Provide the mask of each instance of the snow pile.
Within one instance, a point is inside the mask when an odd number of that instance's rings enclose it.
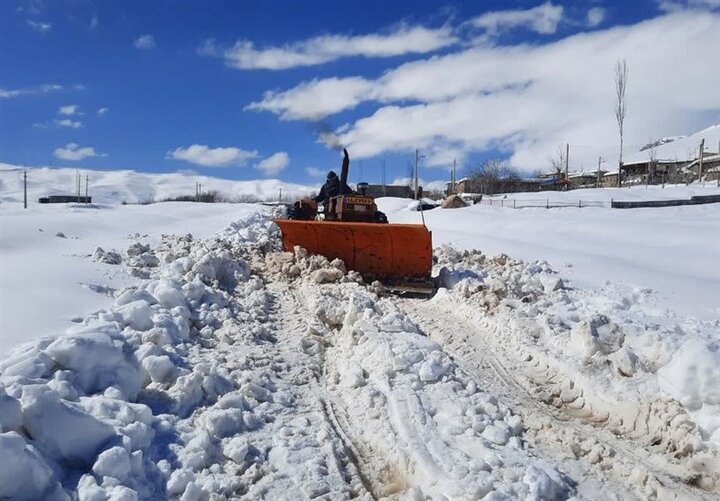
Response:
[[[703,478],[699,483],[710,489],[720,487],[720,463],[715,459],[720,442],[720,422],[717,418],[720,379],[717,337],[718,321],[701,321],[646,307],[648,290],[627,291],[609,283],[602,289],[569,289],[560,277],[544,262],[528,263],[501,256],[488,258],[478,251],[459,252],[449,247],[437,250],[436,272],[445,286],[431,302],[474,323],[483,337],[477,341],[499,353],[514,353],[525,363],[515,367],[517,380],[544,400],[572,415],[607,426],[616,433],[633,437],[669,455],[672,461],[685,464]],[[470,274],[474,277],[457,279]]]
[[[251,273],[249,264],[240,256],[249,250],[235,246],[231,240],[243,240],[260,226],[270,227],[267,217],[248,219],[225,232],[233,237],[194,241],[190,236],[166,238],[155,254],[142,244],[131,247],[128,262],[145,269],[152,254],[159,265],[152,277],[139,285],[117,291],[112,308],[98,312],[56,339],[47,339],[17,348],[0,366],[1,464],[14,464],[12,469],[3,467],[0,497],[68,499],[73,491],[82,499],[140,499],[174,497],[201,499],[214,492],[225,496],[275,497],[320,482],[322,470],[297,471],[289,483],[273,475],[289,458],[268,453],[286,443],[300,464],[310,460],[326,465],[343,455],[324,446],[325,440],[308,438],[303,446],[298,436],[307,432],[304,426],[294,432],[287,422],[301,417],[288,382],[279,380],[288,367],[273,347],[274,337],[268,324],[270,299],[261,279]],[[344,492],[347,488],[339,470],[318,493]],[[329,433],[319,422],[316,433]]]

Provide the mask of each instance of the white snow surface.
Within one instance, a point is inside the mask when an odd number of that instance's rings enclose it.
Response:
[[[433,233],[433,245],[449,244],[462,249],[479,249],[490,255],[504,253],[513,257],[532,261],[545,260],[579,285],[598,287],[625,287],[629,292],[633,289],[649,289],[654,293],[647,299],[659,308],[666,308],[708,320],[720,318],[720,204],[642,209],[611,209],[607,207],[577,207],[577,200],[650,200],[668,198],[688,198],[694,195],[720,194],[720,188],[700,185],[663,187],[658,186],[611,189],[586,189],[563,192],[549,192],[508,194],[506,199],[549,199],[568,203],[575,206],[550,209],[544,207],[513,209],[509,201],[505,207],[485,204],[456,209],[434,209],[423,213],[427,226]],[[376,201],[392,223],[421,223],[421,216],[406,199],[382,198]]]
[[[21,499],[503,499],[711,499],[720,493],[720,302],[712,302],[720,284],[720,213],[716,205],[640,210],[582,209],[509,209],[485,206],[427,211],[424,216],[434,236],[438,292],[431,300],[387,297],[379,284],[368,284],[337,260],[282,251],[270,209],[249,205],[172,203],[143,206],[54,206],[29,209],[2,206],[2,360],[0,364],[0,496]],[[380,199],[391,221],[419,222],[421,215],[404,200]]]

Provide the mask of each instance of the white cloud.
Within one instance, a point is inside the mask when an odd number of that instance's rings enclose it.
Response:
[[[102,107],[97,110],[97,115],[100,116],[104,116],[109,110],[110,109],[106,107]]]
[[[590,27],[595,27],[599,25],[604,21],[606,14],[606,9],[599,7],[594,7],[589,9],[587,13],[587,25]]]
[[[167,153],[166,158],[185,161],[194,164],[206,167],[219,167],[240,166],[246,163],[247,160],[259,157],[257,151],[248,151],[234,147],[227,147],[211,148],[206,145],[194,144],[186,148],[178,148]]]
[[[40,33],[46,33],[50,31],[52,27],[52,23],[41,22],[39,21],[27,20],[27,24],[31,27],[36,31]]]
[[[57,148],[54,152],[55,157],[63,160],[74,161],[78,161],[92,157],[103,157],[108,155],[102,154],[98,154],[93,147],[81,147],[75,143],[69,143],[63,148]]]
[[[151,49],[156,47],[156,43],[153,35],[147,34],[141,36],[135,40],[134,44],[135,48],[140,49]]]
[[[711,10],[720,9],[720,0],[658,0],[657,2],[659,10],[663,12],[677,12],[686,9],[690,9]]]
[[[76,128],[81,128],[83,125],[81,121],[77,121],[69,119],[62,119],[60,120],[56,120],[55,122],[58,126],[63,127],[68,127],[78,129]]]
[[[365,99],[369,92],[373,87],[372,83],[360,77],[351,78],[332,78],[321,80],[314,80],[300,85],[286,92],[267,91],[260,102],[251,103],[246,109],[258,111],[269,111],[279,115],[282,119],[287,120],[305,119],[316,120],[352,107],[352,103],[357,103]]]
[[[262,171],[266,175],[276,175],[288,166],[290,162],[289,155],[285,152],[278,152],[259,162],[256,166],[256,168]]]
[[[322,169],[314,167],[308,167],[304,170],[309,176],[317,178],[321,178],[326,176],[326,171]]]
[[[61,106],[58,111],[59,114],[64,115],[70,116],[80,113],[78,112],[79,106],[77,105],[64,105],[66,106]]]
[[[618,58],[627,58],[630,70],[628,89],[629,110],[625,126],[626,154],[642,146],[648,138],[688,133],[720,121],[720,72],[716,71],[717,45],[707,40],[718,40],[717,28],[720,16],[692,9],[631,25],[579,34],[541,45],[493,46],[472,47],[456,53],[404,64],[374,80],[345,78],[312,81],[285,92],[266,93],[266,99],[250,107],[269,110],[286,119],[319,119],[328,109],[325,103],[317,103],[318,89],[327,84],[336,89],[332,109],[338,111],[354,107],[364,100],[381,104],[377,110],[334,132],[337,140],[356,158],[367,158],[385,152],[411,152],[417,147],[428,151],[427,165],[447,166],[452,156],[497,149],[510,157],[515,167],[530,170],[547,166],[547,156],[561,144],[571,143],[570,163],[574,169],[595,165],[600,154],[611,163],[617,157],[618,141],[617,126],[612,112],[614,65]]]
[[[64,86],[56,84],[44,84],[36,87],[16,89],[4,89],[0,88],[0,98],[6,99],[19,97],[25,95],[33,95],[46,94],[51,92],[63,90]]]
[[[503,31],[515,28],[523,27],[540,34],[552,34],[556,32],[557,28],[563,17],[563,5],[553,5],[552,2],[547,2],[531,9],[524,10],[520,9],[489,12],[476,17],[469,22],[476,27],[481,28],[492,34],[496,34]]]
[[[279,70],[296,67],[319,65],[344,57],[362,56],[372,58],[397,56],[402,54],[431,52],[457,43],[457,39],[449,28],[445,27],[434,29],[417,26],[400,25],[390,32],[383,34],[373,34],[353,36],[339,35],[325,35],[278,47],[256,48],[252,41],[240,40],[232,47],[224,51],[225,62],[228,66],[239,69],[258,69]],[[216,54],[218,50],[213,41],[209,40],[197,50],[204,54]]]

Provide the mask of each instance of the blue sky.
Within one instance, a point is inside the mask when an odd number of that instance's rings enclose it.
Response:
[[[487,158],[503,157],[523,171],[548,168],[548,157],[562,144],[570,142],[573,168],[590,168],[600,155],[612,162],[617,156],[617,127],[612,112],[614,62],[625,57],[630,67],[627,136],[628,152],[654,138],[689,133],[720,121],[720,64],[715,56],[720,48],[718,0],[603,2],[599,1],[425,2],[184,2],[6,1],[0,3],[0,162],[107,169],[129,168],[149,172],[191,171],[232,179],[272,177],[311,184],[340,162],[334,146],[347,145],[353,159],[351,180],[358,181],[361,161],[365,180],[379,182],[381,161],[385,160],[388,182],[406,175],[416,147],[423,153],[421,176],[426,182],[444,179],[454,158],[461,171]]]

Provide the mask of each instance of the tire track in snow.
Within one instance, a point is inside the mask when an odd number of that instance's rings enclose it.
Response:
[[[286,345],[289,351],[300,351],[304,355],[300,372],[310,373],[313,377],[304,385],[298,386],[298,390],[304,394],[308,401],[317,401],[320,407],[318,410],[333,432],[336,438],[342,445],[343,450],[335,450],[335,456],[346,472],[346,479],[351,488],[352,498],[367,498],[378,499],[372,490],[372,482],[364,475],[360,455],[337,418],[332,403],[327,394],[325,375],[325,340],[315,332],[322,326],[311,326],[307,319],[313,318],[293,285],[279,281],[270,281],[267,285],[268,290],[273,294],[278,310],[276,314],[278,323],[278,343]]]
[[[715,499],[710,493],[689,487],[693,479],[688,477],[661,457],[648,451],[642,446],[602,429],[602,420],[594,425],[579,421],[580,414],[561,408],[555,408],[540,400],[521,382],[522,374],[512,375],[507,366],[522,370],[518,367],[520,360],[512,360],[483,341],[483,333],[448,307],[441,307],[428,301],[399,298],[394,302],[432,339],[440,344],[464,370],[480,381],[494,386],[514,411],[524,416],[525,423],[536,421],[540,427],[534,435],[534,441],[543,449],[553,448],[558,445],[571,452],[571,456],[564,454],[564,459],[573,459],[576,464],[576,471],[601,484],[613,484],[617,487],[627,486],[629,482],[637,495],[650,498],[667,496],[682,499]],[[583,454],[578,444],[584,440],[591,436],[595,443],[592,449]],[[638,464],[647,471],[644,476],[637,468]],[[530,377],[528,383],[534,384]]]

